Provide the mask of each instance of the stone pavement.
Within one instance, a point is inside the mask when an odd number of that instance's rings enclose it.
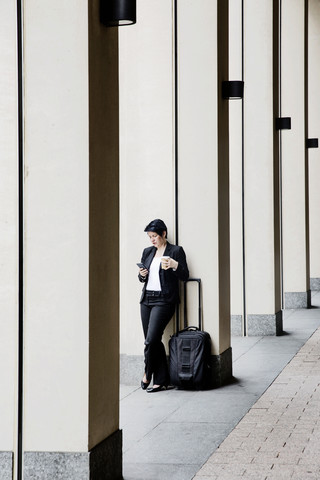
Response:
[[[222,480],[249,479],[270,480],[290,479],[295,480],[320,479],[320,329],[318,329],[306,343],[267,390],[243,418],[236,427],[222,443],[194,478],[200,480]]]
[[[197,392],[174,389],[150,395],[136,385],[131,386],[121,385],[120,426],[123,430],[123,480],[192,480],[252,478],[257,480],[272,479],[320,479],[320,461],[317,454],[320,449],[320,426],[320,392],[317,387],[320,382],[319,362],[320,292],[313,292],[311,309],[284,311],[284,335],[277,337],[232,337],[233,367],[234,381],[218,389]]]

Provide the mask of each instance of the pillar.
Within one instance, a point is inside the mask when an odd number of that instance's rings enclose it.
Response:
[[[230,167],[230,269],[231,321],[231,331],[232,335],[242,335],[244,326],[243,317],[245,313],[244,288],[243,249],[244,245],[243,232],[244,234],[243,223],[244,214],[243,209],[243,179],[242,175],[243,149],[243,101],[239,100],[229,101],[229,145]],[[229,80],[242,80],[242,75],[243,52],[242,37],[242,0],[229,0]]]
[[[250,0],[245,0],[243,11],[243,73],[245,85],[244,91],[243,134],[243,169],[241,169],[241,156],[239,150],[235,150],[233,139],[231,163],[232,184],[231,199],[233,206],[231,224],[236,234],[232,244],[237,245],[237,260],[233,267],[233,279],[238,278],[238,283],[234,282],[233,300],[241,291],[241,279],[244,296],[243,304],[233,301],[232,323],[234,335],[274,335],[282,333],[282,321],[279,254],[280,250],[279,189],[279,148],[274,119],[278,111],[278,2],[263,1],[258,3]],[[231,41],[235,45],[239,45],[239,34],[231,30]],[[241,176],[243,180],[243,212],[240,213],[241,197]],[[239,223],[239,213],[244,215],[244,227],[242,231]],[[232,119],[241,116],[235,110],[231,110]],[[243,252],[238,248],[243,234]],[[242,272],[242,254],[244,254],[244,276]],[[243,326],[241,325],[242,315],[241,305],[244,312]],[[240,55],[239,48],[235,51]]]
[[[246,0],[244,11],[244,71],[245,85],[244,108],[244,151],[245,239],[245,272],[246,280],[245,289],[247,312],[246,335],[274,335],[282,332],[282,319],[280,281],[280,264],[279,260],[280,242],[279,201],[279,162],[278,135],[275,129],[274,119],[278,111],[278,66],[278,2],[263,1],[258,3],[250,0]]]
[[[139,312],[139,302],[142,286],[137,279],[137,265],[143,249],[150,244],[143,230],[151,219],[161,218],[167,223],[169,242],[183,245],[192,277],[201,277],[203,286],[203,313],[204,327],[211,335],[213,343],[212,360],[218,385],[230,376],[232,371],[230,339],[229,250],[229,180],[228,157],[228,102],[221,99],[221,82],[228,79],[228,15],[227,2],[202,1],[200,10],[198,1],[182,2],[140,0],[139,5],[139,24],[120,31],[120,80],[121,234],[121,382],[139,385],[143,372],[143,355],[144,341]],[[190,284],[189,304],[190,320],[193,324],[198,319],[197,304],[197,293]],[[175,328],[172,321],[165,330],[164,341],[166,345]],[[177,65],[178,77],[175,77],[175,44],[177,48]],[[177,37],[175,40],[175,5],[177,5]],[[176,181],[178,185],[178,205],[176,201]],[[179,235],[177,240],[175,228],[177,222]],[[176,177],[176,161],[178,166],[178,176]],[[176,99],[179,106],[175,110]]]
[[[24,422],[23,435],[25,480],[57,478],[72,480],[121,478],[121,432],[119,428],[119,409],[118,266],[119,262],[118,227],[118,29],[108,29],[99,22],[99,1],[37,2],[31,0],[24,4],[24,150],[25,178],[24,191],[25,231],[24,380]]]
[[[0,402],[1,427],[0,432],[0,463],[1,479],[6,480],[11,480],[13,473],[13,460],[17,442],[16,422],[17,402],[16,394],[17,388],[18,295],[18,187],[17,180],[18,172],[17,135],[17,111],[18,107],[17,90],[17,52],[16,9],[15,2],[7,0],[0,3],[0,71],[0,103],[1,107],[0,122],[0,181],[1,185],[0,218],[1,231],[0,240],[0,262],[1,266],[0,285],[0,387],[1,391]]]
[[[307,111],[306,93],[307,89],[305,37],[307,20],[307,1],[301,0],[282,0],[281,54],[281,117],[291,117],[291,130],[282,132],[282,152],[283,218],[283,276],[285,308],[308,308],[311,303],[309,264],[308,174],[308,156],[306,151]]]
[[[228,79],[228,2],[206,0],[202,1],[200,7],[198,0],[178,3],[178,134],[179,231],[179,241],[185,248],[188,254],[191,277],[201,277],[203,288],[203,320],[204,330],[208,331],[212,339],[212,359],[215,384],[220,385],[232,375],[232,353],[230,345],[230,287],[229,226],[229,148],[228,101],[222,99],[221,89],[222,81]],[[197,298],[196,291],[189,295],[190,301],[188,305],[189,319],[193,325],[197,320]]]
[[[140,261],[143,249],[151,245],[144,228],[152,219],[159,218],[164,220],[168,228],[168,238],[171,243],[175,243],[174,192],[174,159],[173,64],[173,8],[171,0],[163,0],[155,2],[148,0],[139,0],[138,11],[139,20],[135,26],[119,29],[120,110],[120,246],[121,341],[120,346],[121,358],[121,382],[128,385],[140,384],[144,369],[144,340],[140,316],[140,307],[139,302],[143,285],[137,280],[138,268],[135,263]],[[165,331],[165,344],[173,332],[173,321]]]
[[[320,133],[320,121],[319,116],[320,104],[318,92],[318,88],[320,80],[320,67],[318,59],[320,58],[320,3],[314,0],[309,0],[308,23],[308,138],[317,138],[319,143]],[[309,212],[310,234],[310,290],[320,290],[320,253],[319,249],[320,241],[320,225],[319,216],[320,192],[318,187],[320,176],[320,153],[319,148],[309,148]]]

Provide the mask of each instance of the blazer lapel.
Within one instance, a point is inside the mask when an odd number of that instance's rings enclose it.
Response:
[[[172,247],[172,245],[168,242],[167,242],[165,250],[163,254],[163,256],[167,256],[171,257]]]
[[[156,252],[156,247],[152,247],[144,263],[145,263],[146,268],[149,270],[151,264]]]
[[[172,245],[167,241],[166,247],[164,251],[163,256],[167,256],[171,257],[171,255],[173,248],[172,250]],[[160,265],[159,270],[161,277],[164,273],[164,271],[161,267],[161,262]]]

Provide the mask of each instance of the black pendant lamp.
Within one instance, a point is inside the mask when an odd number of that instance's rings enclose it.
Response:
[[[108,27],[130,25],[136,23],[136,0],[100,0],[100,19],[101,23]]]

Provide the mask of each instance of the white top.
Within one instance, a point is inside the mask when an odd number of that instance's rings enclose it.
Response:
[[[161,291],[161,287],[159,273],[160,265],[161,261],[161,257],[154,257],[154,258],[150,266],[148,280],[146,288],[147,290],[160,291]]]

